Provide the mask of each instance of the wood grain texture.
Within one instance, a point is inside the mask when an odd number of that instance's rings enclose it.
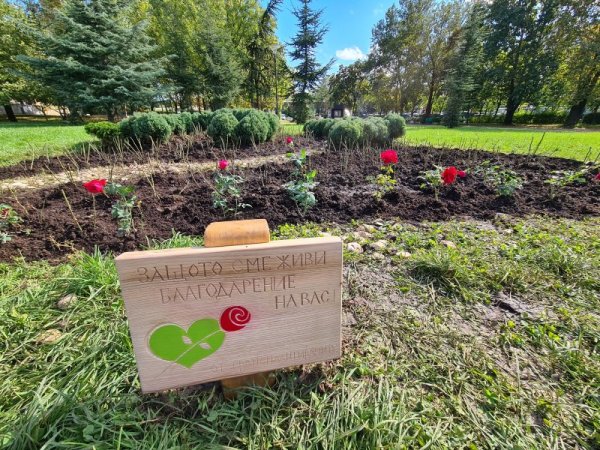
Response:
[[[270,231],[268,223],[265,219],[250,220],[221,222],[211,223],[207,228],[204,235],[204,245],[208,248],[247,244],[268,243],[270,240]],[[239,389],[248,386],[259,386],[264,387],[268,385],[273,385],[275,378],[270,371],[266,371],[248,375],[221,380],[224,395],[226,399],[231,399],[235,398]]]
[[[254,374],[291,366],[337,358],[341,355],[341,310],[342,244],[339,238],[328,237],[211,248],[162,250],[125,253],[116,259],[143,392],[150,392]],[[206,342],[197,337],[207,330],[197,323],[205,318],[211,324],[220,319],[226,309],[240,305],[251,313],[251,320],[237,331],[214,331]],[[179,333],[178,342],[170,341],[157,352],[150,344],[159,331],[167,330],[168,339]],[[163,356],[185,346],[185,351],[178,357]],[[202,358],[191,358],[197,352]],[[214,339],[223,335],[223,340]]]
[[[265,219],[257,219],[253,220],[249,220],[222,222],[212,222],[206,229],[204,235],[205,247],[210,248],[236,245],[266,243],[270,241],[270,234],[268,224]]]

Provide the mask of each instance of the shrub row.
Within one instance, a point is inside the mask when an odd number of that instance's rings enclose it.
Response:
[[[246,145],[254,145],[262,143],[272,139],[279,127],[279,119],[275,114],[267,113],[253,109],[222,109],[215,112],[207,128],[207,133],[217,145],[224,146],[241,144]]]
[[[596,113],[591,113],[584,115],[582,122],[585,124],[592,125],[600,125],[600,112],[594,112]]]
[[[551,124],[563,124],[567,116],[567,112],[546,111],[538,113],[520,112],[515,113],[513,120],[513,124],[536,124],[540,125]],[[469,119],[469,123],[474,124],[499,124],[504,123],[505,115],[499,115],[495,116],[474,116]]]
[[[383,118],[377,117],[373,117],[365,119],[355,117],[340,119],[324,119],[308,121],[305,125],[304,130],[306,134],[309,134],[318,139],[327,139],[336,147],[344,147],[352,148],[357,146],[366,145],[385,146],[390,144],[395,139],[404,135],[406,131],[406,124],[405,120],[401,115],[391,113]]]
[[[95,136],[101,140],[103,144],[109,144],[121,136],[119,124],[110,122],[103,121],[105,122],[96,122],[88,123],[83,127],[87,133]]]
[[[238,144],[258,144],[271,139],[279,128],[279,120],[276,115],[251,109],[222,109],[215,112],[199,112],[193,113],[185,112],[178,114],[160,114],[153,112],[136,114],[125,119],[118,123],[104,122],[89,123],[84,127],[87,133],[97,136],[105,144],[109,144],[118,138],[135,140],[145,144],[166,142],[172,134],[179,135],[190,134],[196,130],[205,131],[214,141],[216,145]]]

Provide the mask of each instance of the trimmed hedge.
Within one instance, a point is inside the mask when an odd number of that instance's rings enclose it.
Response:
[[[242,144],[245,145],[256,145],[267,141],[273,138],[279,128],[279,119],[275,114],[263,112],[255,109],[232,109],[223,108],[212,114],[206,131],[216,144],[221,146]]]
[[[362,126],[360,120],[339,120],[331,128],[329,134],[329,139],[333,145],[339,148],[345,147],[350,148],[354,147],[359,144],[362,136]]]
[[[324,119],[323,130],[323,138],[325,138],[329,136],[329,133],[331,129],[336,122],[336,119]]]
[[[246,117],[250,112],[255,111],[259,111],[248,108],[237,108],[235,109],[231,109],[228,111],[231,111],[238,121],[240,121]]]
[[[159,114],[155,112],[136,114],[123,120],[118,124],[105,123],[108,125],[88,124],[85,130],[92,134],[100,133],[111,134],[115,133],[120,137],[139,141],[143,143],[158,142],[165,142],[173,134],[181,135],[190,134],[198,130],[205,131],[213,140],[219,146],[243,144],[259,144],[271,139],[279,129],[279,118],[274,114],[252,109],[224,109],[213,112],[200,112],[194,113],[184,112],[180,114]]]
[[[195,127],[194,125],[192,113],[188,112],[182,112],[179,116],[180,122],[183,124],[184,128],[186,134],[190,134],[194,132]]]
[[[303,129],[304,133],[308,135],[312,135],[314,138],[315,133],[315,129],[316,123],[319,121],[312,119],[314,120],[309,120],[304,123]]]
[[[306,122],[304,128],[305,133],[312,135],[315,139],[323,139],[328,137],[330,129],[336,121],[333,119],[323,119],[317,120],[313,119]]]
[[[385,118],[388,128],[388,134],[390,139],[395,139],[404,136],[406,132],[406,121],[402,115],[393,113],[389,113]]]
[[[231,110],[222,109],[215,112],[207,129],[207,133],[213,140],[216,145],[222,146],[226,146],[229,144],[236,143],[237,137],[236,128],[239,122],[231,111]]]
[[[323,139],[327,138],[336,147],[344,146],[349,148],[361,145],[373,145],[382,147],[390,144],[393,139],[403,136],[406,132],[406,121],[400,114],[388,114],[385,118],[377,117],[372,117],[365,119],[356,117],[335,119],[310,120],[305,124],[304,129],[305,133],[312,136],[317,139]]]
[[[567,114],[566,112],[547,111],[536,113],[524,112],[518,112],[513,115],[513,123],[520,125],[535,124],[539,125],[550,124],[562,124],[566,120]],[[469,124],[504,124],[505,115],[497,115],[496,117],[487,115],[488,116],[474,116],[469,119]]]
[[[168,123],[171,128],[172,134],[179,135],[186,134],[186,127],[184,122],[180,114],[167,114],[162,116]]]
[[[121,121],[119,124],[121,135],[125,138],[136,140],[145,143],[160,142],[158,143],[166,142],[172,134],[172,129],[169,123],[165,117],[155,112],[137,114]]]
[[[202,111],[204,112],[200,112],[192,113],[192,121],[195,127],[196,128],[202,131],[206,131],[211,120],[213,116],[213,112]]]
[[[255,145],[266,141],[271,129],[268,118],[267,118],[266,114],[256,110],[248,110],[250,111],[245,111],[243,115],[240,115],[242,118],[236,126],[236,133],[237,137],[242,144],[248,145],[250,144]]]
[[[267,120],[269,124],[269,132],[267,136],[267,141],[270,141],[275,135],[279,129],[280,124],[279,122],[279,118],[276,114],[272,113],[267,113]]]
[[[121,133],[120,129],[119,124],[105,121],[101,122],[95,122],[89,123],[84,126],[84,129],[87,133],[95,136],[101,140],[103,144],[108,144],[121,137]]]
[[[384,119],[377,117],[371,117],[373,118],[366,119],[363,124],[362,144],[368,145],[385,146],[389,142],[390,138],[389,139],[388,123]]]

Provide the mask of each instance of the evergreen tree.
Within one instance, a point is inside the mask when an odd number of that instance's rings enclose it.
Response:
[[[67,106],[74,117],[85,112],[105,112],[111,121],[127,107],[134,108],[150,104],[157,91],[157,79],[162,73],[162,61],[152,59],[150,55],[155,49],[146,34],[144,22],[134,25],[130,22],[127,8],[132,4],[129,0],[67,0],[62,8],[56,11],[52,25],[47,33],[32,31],[44,50],[44,57],[21,56],[33,68],[37,80],[52,88],[57,99]]]
[[[450,62],[450,70],[446,84],[447,102],[444,117],[444,124],[450,128],[459,126],[461,113],[469,106],[473,92],[477,89],[476,75],[483,61],[483,26],[484,10],[481,4],[475,4],[472,8],[466,23],[462,30],[459,45]]]
[[[248,45],[249,67],[248,75],[246,83],[252,106],[260,110],[263,106],[261,99],[269,95],[271,82],[273,75],[270,69],[273,60],[277,65],[279,56],[277,50],[279,44],[275,34],[276,25],[275,16],[281,6],[282,0],[269,0],[260,19],[258,30]],[[284,58],[282,63],[286,64]]]
[[[316,49],[329,29],[321,23],[323,10],[314,10],[310,8],[312,0],[301,0],[302,4],[301,8],[295,9],[293,13],[298,22],[299,30],[290,44],[293,48],[290,54],[293,60],[299,61],[294,73],[294,86],[293,107],[296,121],[303,124],[310,116],[311,91],[317,87],[333,63],[333,60],[323,66],[319,64],[316,58]]]
[[[209,100],[212,111],[228,106],[237,95],[243,80],[243,74],[240,66],[235,57],[231,41],[228,35],[222,31],[215,28],[208,21],[208,26],[203,38],[204,46],[203,59],[204,59],[200,73],[206,94]]]

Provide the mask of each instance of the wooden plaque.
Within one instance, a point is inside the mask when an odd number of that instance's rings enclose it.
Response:
[[[143,392],[151,392],[240,376],[302,364],[338,358],[341,354],[341,312],[342,244],[339,238],[328,237],[213,248],[178,249],[124,253],[116,258],[133,344]]]

